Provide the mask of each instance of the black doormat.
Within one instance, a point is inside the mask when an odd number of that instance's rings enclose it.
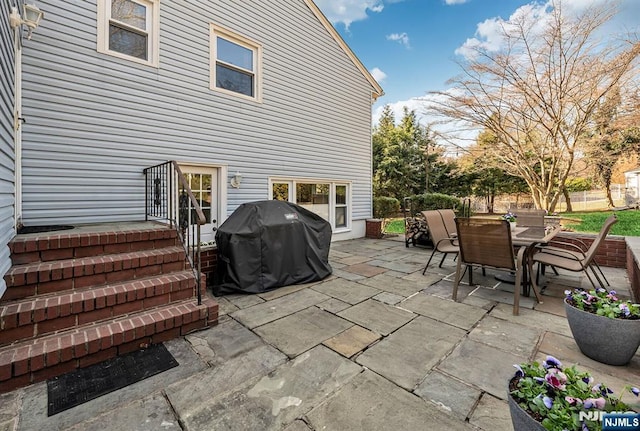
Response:
[[[18,229],[17,233],[20,234],[42,233],[56,231],[73,229],[75,226],[67,225],[49,225],[47,226],[23,226]]]
[[[47,381],[48,397],[48,416],[51,416],[106,394],[180,365],[162,343],[149,346],[147,349],[135,351],[125,355],[113,358],[97,364],[58,376]]]

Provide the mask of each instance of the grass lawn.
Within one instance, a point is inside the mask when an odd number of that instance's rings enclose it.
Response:
[[[579,232],[587,232],[598,233],[607,217],[613,213],[615,213],[618,219],[618,223],[614,224],[609,234],[628,236],[640,236],[640,211],[636,210],[613,211],[564,213],[560,214],[562,218],[562,225],[567,228]],[[572,221],[578,219],[582,221]],[[565,218],[570,219],[572,220],[565,220]]]
[[[560,213],[562,226],[575,232],[598,233],[607,217],[613,213],[612,211],[599,211],[595,212],[586,212]],[[614,224],[610,233],[614,235],[633,236],[640,236],[640,211],[636,210],[627,210],[623,211],[615,211],[619,223]],[[391,233],[404,234],[404,219],[399,218],[397,219],[392,219],[386,227],[386,233]]]

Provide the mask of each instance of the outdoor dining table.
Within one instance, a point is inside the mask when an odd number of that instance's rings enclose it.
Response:
[[[512,231],[512,243],[514,247],[526,247],[523,262],[523,292],[524,296],[529,296],[530,282],[530,277],[528,273],[529,263],[538,245],[548,244],[562,229],[558,224],[551,226],[516,226]],[[515,280],[514,274],[498,274],[494,277],[499,281],[513,284]]]

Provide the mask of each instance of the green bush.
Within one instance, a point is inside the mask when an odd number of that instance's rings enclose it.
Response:
[[[461,200],[456,197],[439,193],[427,193],[418,195],[410,196],[411,203],[411,207],[410,209],[413,214],[428,210],[445,209],[452,209],[457,210],[461,208],[462,204]]]
[[[390,197],[374,197],[373,202],[373,212],[375,218],[385,219],[389,218],[396,217],[400,209],[400,202],[396,198]]]

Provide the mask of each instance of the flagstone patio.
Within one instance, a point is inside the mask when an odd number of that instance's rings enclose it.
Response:
[[[220,297],[220,325],[165,343],[180,365],[170,370],[48,418],[46,383],[40,383],[0,396],[0,431],[45,429],[50,430],[285,430],[289,431],[332,430],[512,430],[505,394],[507,382],[514,372],[513,364],[552,354],[567,364],[577,364],[619,391],[627,382],[640,386],[640,353],[626,367],[605,366],[582,355],[571,337],[562,302],[564,289],[584,283],[578,274],[560,272],[560,276],[549,277],[542,305],[529,298],[521,297],[519,317],[512,314],[513,287],[496,281],[492,272],[473,272],[476,286],[460,285],[459,302],[450,300],[456,263],[450,255],[440,269],[436,258],[424,276],[422,270],[431,250],[406,246],[401,238],[376,240],[364,239],[333,243],[330,257],[334,272],[328,279],[306,285],[285,287],[263,294]],[[624,270],[604,268],[608,279],[618,292],[628,292],[629,284]]]

